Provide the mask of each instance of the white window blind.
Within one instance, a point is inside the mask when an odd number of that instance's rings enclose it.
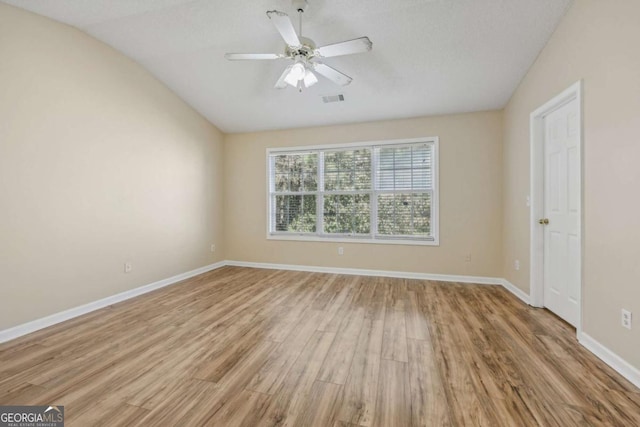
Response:
[[[372,154],[370,148],[360,148],[348,150],[328,150],[323,152],[323,187],[322,231],[328,235],[371,235],[371,210]]]
[[[316,208],[318,193],[318,152],[308,152],[306,153],[284,153],[270,157],[271,170],[270,177],[270,183],[272,198],[272,207],[270,215],[271,232],[315,233],[316,229],[317,215]]]
[[[390,242],[409,241],[437,244],[437,138],[422,140],[309,148],[303,151],[291,149],[275,149],[268,152],[269,205],[268,210],[269,236],[275,238],[295,238],[307,240],[330,239]]]
[[[377,229],[379,237],[388,236],[398,237],[415,236],[429,237],[431,233],[431,208],[433,197],[433,159],[431,147],[427,144],[414,144],[400,147],[378,147],[374,149],[377,160],[376,170],[377,178],[376,184],[377,216],[378,221]]]

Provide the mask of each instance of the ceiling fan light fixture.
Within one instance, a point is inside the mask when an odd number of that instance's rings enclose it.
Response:
[[[297,80],[297,81],[305,79],[306,69],[302,62],[296,62],[291,69],[289,73],[289,75],[293,79]]]
[[[307,69],[304,77],[304,81],[305,87],[309,88],[318,82],[318,80],[314,73],[310,70]]]
[[[285,76],[284,80],[286,83],[293,87],[297,87],[298,85],[299,80],[297,78],[293,77],[291,72],[290,72]]]
[[[298,87],[305,78],[307,74],[308,70],[304,64],[301,60],[297,60],[293,66],[292,65],[287,75],[284,80],[288,84],[294,87]]]

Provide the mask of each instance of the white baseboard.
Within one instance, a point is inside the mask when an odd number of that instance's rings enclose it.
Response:
[[[224,261],[209,265],[146,285],[76,307],[0,331],[0,343],[8,341],[36,331],[62,322],[131,298],[159,289],[224,266],[226,261]]]
[[[640,388],[640,370],[630,364],[615,353],[587,334],[583,332],[579,335],[579,342],[586,348],[595,355],[637,387]]]
[[[327,267],[285,264],[262,263],[238,261],[226,261],[226,265],[242,267],[270,269],[313,272],[354,275],[402,278],[439,281],[492,285],[501,285],[504,279],[479,276],[450,275],[395,271],[365,269],[345,268]]]
[[[530,296],[519,288],[507,280],[506,279],[502,279],[501,284],[503,287],[509,291],[518,298],[528,305],[532,305],[531,304]]]

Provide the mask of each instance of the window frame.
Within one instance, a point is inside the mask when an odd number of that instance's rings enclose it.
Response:
[[[303,146],[266,148],[266,239],[271,240],[305,241],[316,242],[381,244],[406,245],[439,246],[439,136],[407,139],[387,140]],[[348,193],[359,194],[363,192],[371,194],[371,208],[372,224],[377,228],[377,195],[390,190],[376,190],[376,169],[375,148],[383,146],[397,146],[417,144],[424,143],[431,144],[433,148],[432,178],[433,184],[431,206],[431,223],[432,237],[394,236],[385,237],[375,234],[373,228],[368,235],[334,234],[328,234],[322,233],[322,218],[320,214],[324,207],[324,196],[328,191],[320,191],[321,185],[320,180],[324,180],[324,164],[321,160],[325,150],[339,151],[344,150],[350,150],[364,147],[372,149],[371,155],[372,169],[372,189],[365,191],[360,190],[352,191],[338,191],[338,193]],[[271,189],[271,156],[281,153],[306,153],[318,150],[318,175],[319,179],[316,191],[311,193],[316,194],[316,231],[311,233],[307,232],[283,232],[271,231],[272,197],[273,193]],[[416,192],[429,192],[422,189]],[[412,190],[406,190],[407,194]]]

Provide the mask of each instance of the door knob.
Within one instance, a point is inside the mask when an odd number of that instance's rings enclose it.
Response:
[[[539,220],[539,224],[546,225],[550,224],[549,223],[549,219],[548,218],[544,218]]]

